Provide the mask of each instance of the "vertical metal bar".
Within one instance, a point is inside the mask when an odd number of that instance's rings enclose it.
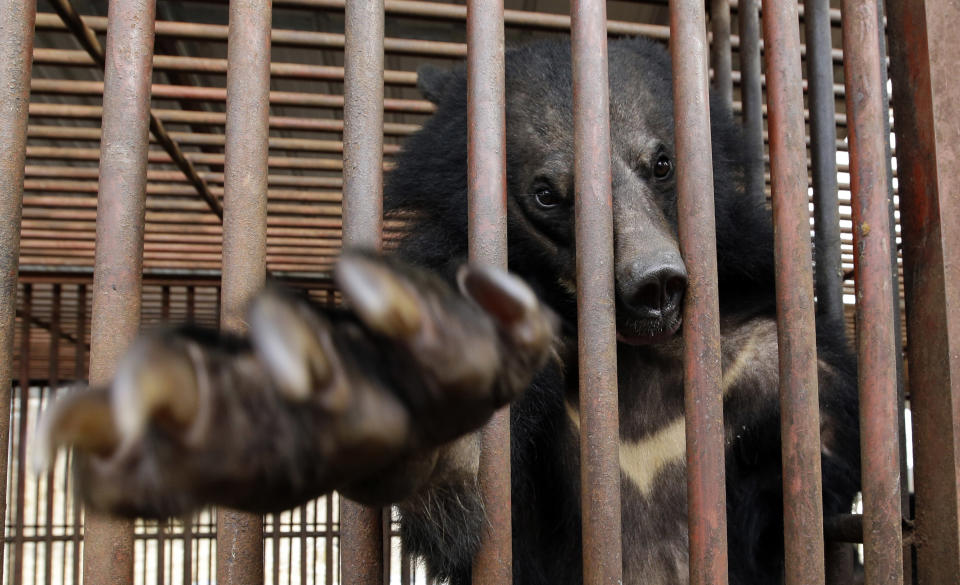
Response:
[[[811,156],[815,225],[814,243],[815,259],[815,288],[817,313],[841,324],[844,318],[841,255],[841,242],[839,222],[839,204],[837,190],[835,103],[834,90],[834,66],[831,53],[832,41],[829,0],[806,0],[804,16],[811,143]]]
[[[193,581],[192,577],[193,573],[193,551],[194,519],[195,515],[187,515],[182,519],[183,541],[182,585],[192,585]],[[194,286],[187,286],[186,303],[187,322],[193,321],[193,317],[195,309],[195,303]]]
[[[878,0],[877,7],[879,48],[881,77],[881,93],[883,120],[884,159],[886,171],[887,204],[890,233],[890,253],[893,318],[892,325],[894,336],[897,396],[898,447],[900,470],[900,504],[902,517],[907,520],[911,520],[911,501],[908,477],[907,443],[905,409],[906,402],[905,387],[904,343],[902,330],[903,322],[901,311],[900,280],[898,270],[898,247],[894,245],[897,239],[896,229],[897,219],[894,197],[892,153],[891,140],[890,95],[886,85],[889,79],[884,0]],[[913,585],[913,541],[904,544],[903,561],[903,580],[906,585]]]
[[[36,0],[0,0],[0,134],[3,138],[0,142],[0,518],[6,518],[8,449],[10,437],[10,414],[16,309],[17,280],[27,123],[36,9]],[[0,567],[4,567],[5,533],[0,529]]]
[[[786,570],[786,585],[814,585],[825,581],[817,364],[808,203],[804,113],[797,3],[789,1],[764,3],[762,16],[765,39],[777,41],[766,43],[768,121],[775,242],[780,391]]]
[[[747,171],[747,192],[756,195],[763,193],[765,186],[764,171],[763,106],[761,74],[760,32],[759,13],[759,0],[739,0],[738,13],[740,43],[738,52],[741,72],[741,95],[745,150],[745,158],[748,164]]]
[[[380,250],[382,235],[382,168],[384,36],[384,11],[383,0],[347,0],[345,8],[344,86],[344,116],[343,145],[344,168],[343,203],[343,231],[344,247],[365,247]]]
[[[328,494],[325,498],[325,506],[326,520],[324,545],[325,549],[325,566],[324,585],[333,585],[333,569],[335,562],[333,558],[333,541],[334,537],[333,524],[333,494]],[[341,541],[341,549],[342,547],[342,539]]]
[[[576,0],[571,4],[575,177],[575,219],[578,327],[578,347],[581,433],[580,448],[584,584],[589,585],[613,585],[622,582],[621,522],[617,366],[615,335],[613,229],[610,158],[608,67],[605,1],[599,0]]]
[[[906,296],[909,380],[914,436],[915,534],[918,584],[960,583],[960,500],[957,488],[960,482],[960,318],[960,267],[955,260],[960,256],[960,181],[955,171],[960,165],[960,142],[955,131],[960,112],[960,89],[955,82],[956,64],[960,59],[960,39],[955,32],[960,24],[960,7],[954,2],[939,0],[887,0],[887,23],[893,83],[893,103],[896,125],[898,170]]]
[[[48,356],[47,403],[55,399],[55,393],[59,384],[59,370],[60,366],[59,357],[61,325],[61,310],[62,292],[60,284],[54,284],[52,288],[52,302],[49,332],[50,336]],[[51,585],[52,581],[53,556],[53,525],[55,478],[55,466],[51,465],[47,473],[45,500],[46,504],[45,513],[44,556],[44,585]]]
[[[703,4],[697,0],[672,0],[670,17],[675,120],[679,233],[682,253],[689,275],[684,311],[684,385],[686,428],[690,584],[726,584],[728,576],[726,518],[724,436],[721,386],[718,279],[714,207],[701,202],[713,200],[713,170],[711,149],[703,146],[711,144],[709,88]]]
[[[343,173],[343,248],[358,247],[380,250],[382,236],[382,165],[384,38],[384,0],[347,0],[345,7]],[[383,535],[380,509],[360,505],[342,498],[340,520],[341,581],[347,585],[371,585],[381,582],[383,575]]]
[[[155,11],[155,0],[113,0],[109,2],[99,182],[89,378],[91,385],[104,385],[108,383],[122,354],[137,335],[141,317],[142,261],[144,230],[150,99]],[[83,577],[87,585],[127,585],[133,582],[134,572],[133,522],[107,517],[87,511],[85,518]]]
[[[884,118],[878,23],[877,0],[844,0],[842,26],[849,140],[857,310],[858,373],[859,377],[865,575],[867,585],[902,583],[902,551],[899,456],[896,361],[891,270],[891,231],[889,219]]]
[[[77,288],[77,311],[76,316],[77,322],[75,352],[75,367],[74,378],[76,382],[86,379],[86,322],[87,310],[86,306],[87,288],[86,284],[79,284]],[[82,526],[82,505],[79,499],[74,494],[72,512],[72,540],[73,551],[71,573],[72,577],[71,585],[80,585],[81,570]],[[77,460],[71,457],[71,464]]]
[[[272,514],[271,531],[272,576],[272,585],[279,585],[280,581],[280,549],[281,515],[277,513]]]
[[[246,330],[246,310],[249,302],[265,283],[266,269],[268,120],[269,115],[271,0],[230,0],[229,21],[226,126],[222,279],[221,330],[240,334]],[[259,515],[218,508],[217,513],[216,581],[221,585],[255,585],[263,583],[263,518]]]
[[[166,323],[170,317],[170,305],[171,293],[169,285],[163,285],[161,288],[161,320]]]
[[[468,230],[470,262],[498,267],[505,270],[507,266],[505,115],[504,25],[502,0],[468,0],[467,5],[468,136]],[[488,530],[473,563],[473,581],[479,585],[490,585],[512,582],[512,518],[511,495],[510,422],[509,406],[495,413],[482,432],[479,483],[485,507]]]
[[[307,523],[307,511],[309,504],[305,503],[300,508],[300,536],[299,540],[300,550],[300,561],[299,565],[300,585],[307,585],[308,550],[307,546],[308,542],[307,532],[308,528]],[[315,579],[316,575],[314,571],[313,575]]]
[[[15,528],[14,563],[11,584],[18,585],[23,584],[24,554],[25,496],[25,470],[28,412],[27,404],[29,399],[31,350],[30,343],[33,298],[31,284],[23,284],[23,308],[21,316],[21,327],[20,368],[18,384],[20,390],[17,401],[18,425],[16,488],[16,499],[14,521]]]
[[[712,41],[710,47],[710,66],[713,70],[713,85],[717,94],[722,100],[726,108],[732,108],[733,93],[730,0],[710,0],[710,24],[712,35]]]
[[[825,554],[826,576],[826,585],[851,585],[854,581],[854,549],[852,544],[843,542],[829,542],[826,546]]]

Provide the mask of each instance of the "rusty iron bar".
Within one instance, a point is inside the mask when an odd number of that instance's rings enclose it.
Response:
[[[505,48],[504,9],[503,0],[469,0],[466,7],[468,95],[468,217],[469,259],[472,263],[507,269],[507,225],[506,180]],[[495,413],[482,431],[479,476],[479,483],[486,512],[487,530],[473,563],[473,582],[479,585],[493,585],[513,582],[512,537],[510,411],[507,405]]]
[[[810,239],[799,32],[796,2],[764,3],[762,18],[764,38],[778,40],[768,45],[766,54],[767,68],[771,172],[775,242],[780,394],[784,501],[785,571],[787,585],[814,585],[825,581],[818,391],[818,376]]]
[[[23,284],[23,292],[19,364],[20,368],[18,379],[19,392],[17,403],[18,422],[16,484],[14,515],[15,530],[13,548],[14,557],[11,578],[11,582],[19,585],[23,583],[24,566],[25,484],[27,428],[28,422],[28,405],[30,381],[31,346],[30,342],[32,315],[32,284]]]
[[[86,341],[87,293],[87,283],[77,284],[76,331],[74,349],[74,381],[79,382],[86,379],[87,363],[86,357],[88,348]],[[73,585],[79,585],[81,576],[82,506],[76,498],[72,502],[72,529],[71,542],[73,546],[71,572]],[[70,454],[71,471],[76,478],[76,470],[72,468],[77,460]]]
[[[854,570],[855,562],[854,557],[855,549],[851,544],[844,542],[829,542],[826,546],[825,554],[826,572],[826,585],[850,585],[854,583]]]
[[[270,104],[281,105],[338,109],[344,107],[345,96],[305,92],[283,91],[269,91]],[[227,97],[227,89],[215,87],[161,84],[152,84],[152,97],[184,100],[225,101]],[[32,92],[36,94],[54,93],[64,95],[98,95],[102,93],[103,83],[98,81],[81,81],[65,79],[34,79],[31,83]],[[435,106],[430,100],[390,98],[383,101],[383,108],[388,111],[408,113],[429,114],[435,112]],[[161,137],[155,135],[158,141],[171,140],[169,136]]]
[[[960,8],[953,2],[887,0],[887,22],[897,143],[911,147],[898,149],[899,186],[902,230],[909,373],[908,381],[913,424],[917,583],[925,585],[960,582],[960,503],[956,494],[960,479],[960,346],[960,317],[955,308],[960,296],[960,273],[954,259],[960,256],[960,211],[956,194],[960,189],[955,171],[960,145],[953,131],[960,112],[958,88],[953,81],[960,48],[955,29],[960,25]]]
[[[0,0],[0,134],[3,138],[0,142],[0,471],[0,518],[7,518],[7,482],[8,450],[10,435],[10,414],[17,294],[17,274],[18,270],[28,108],[32,62],[30,57],[34,40],[35,0]],[[3,562],[6,535],[0,535],[0,566],[5,566]]]
[[[441,58],[462,59],[466,57],[467,49],[464,43],[386,37],[384,41],[385,51],[389,53],[429,56]],[[343,49],[345,42],[344,35],[332,33],[283,29],[275,29],[272,33],[272,41],[274,45]],[[209,24],[163,21],[157,21],[156,32],[157,36],[171,36],[202,40],[225,40],[228,34],[226,26]],[[668,40],[669,31],[667,26],[612,21],[618,30],[610,34],[627,35],[642,35],[663,40]],[[56,14],[40,13],[37,17],[37,28],[44,30],[62,30],[66,27]],[[443,11],[451,8],[462,10],[464,6],[430,2],[425,4],[428,16],[434,18],[442,17]],[[82,16],[83,23],[96,32],[102,32],[106,26],[106,19],[98,16]],[[540,23],[545,26],[558,16],[545,13],[527,12],[524,18],[533,23]],[[838,49],[830,52],[836,63],[842,63],[842,52]],[[731,34],[731,47],[739,48],[740,38]],[[560,20],[548,26],[565,31],[566,25],[559,27]],[[800,45],[801,56],[806,55],[806,46]],[[764,50],[764,45],[760,42],[760,49]]]
[[[893,184],[893,162],[894,150],[891,144],[890,96],[886,85],[889,79],[884,0],[877,0],[877,28],[879,43],[881,91],[883,130],[884,159],[886,171],[885,185],[887,190],[887,201],[890,235],[891,294],[894,338],[897,398],[898,446],[900,470],[900,507],[905,526],[910,522],[912,530],[911,497],[909,482],[909,464],[907,456],[906,411],[905,365],[903,352],[905,329],[901,311],[903,295],[901,284],[902,272],[899,265],[899,247],[896,243],[897,207],[895,200],[896,190]],[[903,577],[905,585],[914,585],[912,532],[907,533],[905,528],[903,538]]]
[[[239,335],[246,330],[246,312],[248,304],[264,285],[266,277],[267,189],[268,119],[269,115],[271,2],[259,0],[231,0],[229,7],[229,23],[226,128],[224,172],[221,330]],[[217,512],[217,582],[226,585],[255,585],[264,581],[263,538],[263,521],[260,515],[220,508]]]
[[[814,235],[816,304],[818,314],[838,323],[843,319],[842,273],[840,247],[839,205],[837,187],[836,152],[837,131],[834,119],[836,106],[834,98],[834,69],[830,54],[832,39],[829,10],[829,0],[806,0],[805,38],[808,49],[806,61],[810,118],[812,181],[814,200],[815,231]]]
[[[185,158],[179,147],[168,135],[161,120],[152,113],[148,111],[150,131],[170,156],[172,160],[194,186],[199,194],[218,217],[222,219],[222,209],[218,200],[211,195],[204,180],[199,177],[191,162]],[[77,13],[70,0],[52,0],[52,5],[63,25],[74,35],[81,45],[98,65],[103,67],[106,60],[105,51],[101,46],[94,30],[84,22],[84,18]],[[106,19],[101,18],[101,24],[107,25]],[[151,38],[154,34],[154,30],[150,30]],[[151,23],[155,23],[155,18],[151,18]],[[153,12],[155,16],[155,6]]]
[[[847,59],[844,65],[851,159],[851,202],[853,213],[854,256],[857,308],[858,381],[860,390],[861,463],[864,519],[864,558],[866,582],[871,585],[902,583],[902,547],[896,352],[891,257],[891,240],[886,153],[887,138],[884,133],[883,85],[876,0],[844,0],[842,34]]]
[[[48,406],[54,398],[59,385],[60,351],[62,292],[62,285],[55,283],[52,287],[52,301],[50,325],[49,330],[50,336],[47,356],[48,360],[46,404]],[[43,555],[44,569],[44,585],[52,585],[53,551],[53,522],[55,487],[54,489],[55,467],[51,465],[46,474],[44,551]]]
[[[140,323],[140,304],[149,121],[151,68],[154,33],[155,2],[151,0],[110,0],[104,77],[105,81],[100,166],[100,191],[96,222],[97,241],[94,274],[89,378],[92,385],[104,385],[108,383],[122,354],[137,334]],[[83,582],[110,585],[128,585],[133,582],[134,560],[133,525],[129,521],[110,518],[88,511],[85,517],[83,565]]]
[[[383,134],[384,86],[383,78],[385,45],[383,0],[349,0],[345,9],[343,161],[343,248],[362,248],[378,250],[382,248],[383,218],[382,138]],[[381,509],[369,507],[341,498],[341,579],[349,585],[376,585],[382,581],[384,564],[383,551],[384,539]]]
[[[100,128],[47,125],[29,125],[27,131],[28,138],[44,138],[56,140],[100,141]],[[269,137],[269,145],[271,149],[329,153],[342,153],[342,142],[335,140],[326,140],[280,137]],[[170,132],[169,136],[180,144],[224,146],[225,142],[225,136],[221,134],[216,134],[189,132]],[[401,146],[394,144],[385,144],[384,149],[384,155],[392,155],[399,152]],[[200,173],[201,177],[208,173]]]
[[[29,107],[31,118],[42,117],[101,119],[102,108],[97,106],[70,104],[57,104],[31,103]],[[343,120],[316,118],[301,118],[286,116],[270,116],[269,122],[271,128],[323,132],[343,132]],[[162,122],[196,124],[225,125],[225,114],[217,112],[203,112],[165,109],[156,109],[154,113]],[[409,135],[419,129],[419,124],[385,123],[383,131],[387,135]]]
[[[614,301],[612,192],[611,188],[609,96],[606,21],[606,6],[604,0],[576,0],[571,3],[575,178],[575,218],[579,375],[581,501],[584,585],[615,585],[622,582],[622,563],[617,366]]]
[[[188,72],[193,73],[203,73],[226,74],[228,67],[226,59],[171,55],[154,55],[153,70]],[[343,81],[343,67],[294,63],[271,62],[270,67],[271,77],[310,80]],[[88,66],[97,64],[87,52],[77,50],[46,48],[34,48],[33,59],[35,63],[75,66]],[[388,70],[384,72],[384,82],[389,85],[416,86],[417,76],[415,71]]]
[[[728,578],[723,410],[721,386],[718,278],[714,207],[703,203],[713,201],[713,167],[711,150],[702,146],[711,144],[708,68],[705,34],[704,4],[697,0],[674,0],[670,3],[671,49],[675,120],[679,233],[682,253],[689,277],[684,306],[684,382],[689,542],[689,578],[692,585],[725,585]]]
[[[742,80],[741,84],[742,118],[747,166],[747,192],[752,195],[762,193],[765,185],[764,170],[763,101],[760,43],[759,0],[740,0],[738,16],[741,43],[739,57]]]
[[[712,41],[710,45],[710,66],[713,71],[714,89],[727,109],[732,108],[733,96],[731,30],[731,20],[729,0],[710,0],[710,26],[712,34]]]

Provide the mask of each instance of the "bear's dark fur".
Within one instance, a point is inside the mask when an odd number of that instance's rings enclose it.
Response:
[[[509,264],[561,318],[566,351],[540,374],[512,408],[512,433],[514,582],[522,585],[579,583],[582,576],[577,432],[570,410],[576,408],[575,303],[572,192],[573,138],[570,49],[568,42],[544,42],[508,51],[506,61]],[[775,319],[774,265],[772,227],[762,193],[745,193],[747,164],[738,127],[730,112],[711,100],[716,221],[722,328],[725,352],[724,367],[734,378],[724,400],[727,441],[727,486],[730,583],[734,585],[779,583],[783,575],[782,517]],[[388,212],[403,212],[415,222],[399,253],[407,259],[451,277],[467,255],[467,135],[465,70],[420,72],[423,93],[438,105],[435,115],[407,142],[388,180],[384,203]],[[617,267],[633,259],[622,257],[626,250],[642,250],[646,241],[634,224],[657,220],[667,226],[660,231],[677,240],[676,195],[674,177],[654,181],[648,143],[673,158],[672,74],[667,50],[651,40],[635,39],[609,43],[613,175]],[[643,490],[624,472],[623,489],[624,583],[686,583],[686,491],[682,461],[670,460]],[[824,513],[847,512],[857,488],[859,460],[854,360],[846,346],[842,323],[818,322]],[[483,509],[474,482],[468,477],[442,484],[403,506],[403,537],[408,550],[422,555],[433,573],[454,583],[469,583],[471,559],[483,534]],[[662,431],[682,413],[682,371],[678,335],[663,342],[646,345],[618,344],[622,440],[638,444]],[[618,269],[618,328],[630,329],[623,284]],[[548,191],[561,202],[539,209],[531,197]],[[535,182],[544,180],[549,175],[547,190]],[[651,334],[639,327],[627,333]],[[742,350],[748,365],[736,361]],[[645,478],[642,465],[634,474]]]

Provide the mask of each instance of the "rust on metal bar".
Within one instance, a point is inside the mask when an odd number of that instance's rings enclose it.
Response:
[[[502,0],[470,0],[467,5],[468,139],[468,226],[470,262],[494,266],[501,269],[507,269],[507,233],[505,115],[504,9]],[[473,582],[479,585],[494,585],[513,582],[510,432],[510,411],[508,405],[495,413],[482,432],[479,477],[479,483],[486,511],[487,531],[473,564]]]
[[[172,160],[194,186],[198,193],[210,207],[217,216],[222,218],[222,209],[218,200],[211,195],[204,180],[197,173],[192,164],[184,155],[177,144],[169,137],[160,119],[148,111],[150,130],[170,156]],[[52,0],[53,7],[64,25],[73,34],[95,62],[102,67],[106,60],[105,53],[98,40],[95,31],[85,23],[83,18],[77,13],[70,0]],[[155,6],[150,10],[155,14]],[[151,17],[151,26],[155,19]],[[155,32],[151,29],[151,38]],[[148,85],[148,97],[150,89]]]
[[[7,476],[11,395],[17,294],[17,274],[18,270],[27,124],[36,6],[35,0],[0,0],[0,138],[0,240],[0,469],[4,470],[0,475],[0,517],[7,518]],[[5,535],[0,535],[0,566],[4,566],[3,559]]]
[[[77,285],[76,334],[76,342],[74,346],[74,382],[85,381],[88,363],[86,358],[88,346],[85,341],[86,337],[87,297],[87,285],[83,283]],[[81,576],[81,553],[82,533],[81,529],[82,521],[82,506],[75,498],[72,503],[72,563],[71,568],[72,584],[79,585]],[[72,468],[77,459],[71,456],[70,460],[71,466],[70,470],[74,477],[77,470]]]
[[[94,274],[89,378],[92,385],[108,384],[122,354],[137,335],[140,323],[143,251],[152,52],[154,37],[155,3],[151,0],[111,0],[109,7],[108,41],[105,59],[102,133],[100,163],[100,190],[96,222],[97,241]],[[128,585],[133,582],[134,548],[132,523],[88,512],[85,517],[83,557],[84,582],[108,585]]]
[[[834,120],[836,106],[834,96],[834,68],[830,54],[832,39],[829,11],[829,0],[808,0],[806,4],[805,37],[808,49],[807,60],[808,96],[810,115],[812,182],[814,202],[815,231],[814,235],[816,304],[818,313],[837,323],[843,322],[842,273],[840,247],[839,204],[837,188],[836,149],[837,132]]]
[[[810,238],[800,47],[797,6],[794,2],[764,3],[762,17],[764,38],[778,40],[766,46],[768,117],[775,244],[782,455],[784,502],[785,573],[787,585],[810,585],[825,582],[819,418],[817,357]]]
[[[902,147],[897,152],[902,230],[909,373],[908,381],[913,425],[914,453],[916,572],[919,584],[960,583],[960,498],[956,495],[960,479],[960,326],[960,268],[954,260],[960,256],[960,185],[956,172],[960,142],[953,130],[960,115],[960,88],[955,84],[956,64],[960,56],[960,40],[955,32],[960,23],[960,5],[942,0],[911,1],[887,0],[887,22],[897,142]]]
[[[902,546],[896,352],[891,258],[892,234],[890,223],[884,118],[887,114],[883,105],[878,18],[876,0],[844,0],[842,31],[846,60],[844,64],[851,159],[851,203],[853,212],[854,260],[857,306],[858,370],[864,534],[864,560],[866,581],[872,585],[902,583]]]
[[[577,292],[580,429],[581,507],[583,539],[584,585],[616,585],[622,582],[622,565],[617,366],[614,303],[612,192],[611,188],[609,98],[606,23],[606,6],[604,0],[576,0],[571,4],[575,180],[575,221]]]
[[[49,329],[50,335],[47,355],[48,359],[46,398],[46,406],[52,402],[59,385],[59,373],[60,363],[59,358],[61,327],[62,285],[55,283],[52,288],[52,300],[50,325]],[[44,543],[43,553],[44,569],[44,585],[52,585],[52,572],[54,555],[53,548],[53,522],[55,489],[54,484],[55,469],[52,465],[48,470],[46,476]]]
[[[747,166],[747,192],[753,194],[762,193],[765,187],[764,168],[763,102],[760,43],[759,0],[740,0],[738,18],[741,43],[739,51],[739,59],[741,74],[742,117]]]
[[[349,0],[345,11],[343,161],[343,247],[382,249],[383,215],[382,145],[384,97],[384,16],[383,0]],[[380,509],[367,507],[341,498],[341,578],[347,583],[359,585],[376,585],[383,579],[383,534]]]
[[[729,0],[710,0],[710,25],[712,36],[710,47],[710,66],[713,71],[714,88],[727,108],[731,108],[733,99],[732,61],[731,38],[731,21]],[[676,39],[676,34],[670,35]]]
[[[230,0],[229,11],[226,135],[224,166],[222,293],[220,324],[222,331],[238,334],[246,330],[246,312],[248,304],[265,284],[266,272],[268,119],[269,115],[271,2],[259,0]],[[217,582],[223,585],[257,585],[264,581],[263,550],[263,521],[260,515],[219,508],[217,514]]]
[[[23,314],[21,320],[21,330],[18,384],[19,388],[17,416],[18,420],[16,486],[14,517],[15,530],[13,547],[14,557],[11,579],[12,583],[22,584],[24,571],[24,537],[25,513],[26,451],[28,416],[28,409],[30,382],[31,345],[30,345],[32,313],[32,285],[23,284]]]
[[[703,3],[697,0],[671,1],[671,50],[674,99],[679,233],[682,253],[689,277],[684,306],[684,380],[689,542],[689,578],[692,585],[725,585],[728,578],[723,410],[721,386],[718,278],[714,207],[702,203],[712,201],[714,188],[712,154],[704,145],[711,145],[708,74]]]

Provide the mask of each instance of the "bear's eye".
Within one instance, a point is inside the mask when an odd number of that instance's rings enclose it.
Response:
[[[563,198],[551,188],[547,186],[540,186],[536,188],[534,195],[535,199],[538,206],[543,209],[552,209],[559,205],[563,202]]]
[[[669,177],[673,169],[673,164],[670,158],[665,154],[660,153],[658,156],[653,167],[653,173],[655,178],[662,179]]]

